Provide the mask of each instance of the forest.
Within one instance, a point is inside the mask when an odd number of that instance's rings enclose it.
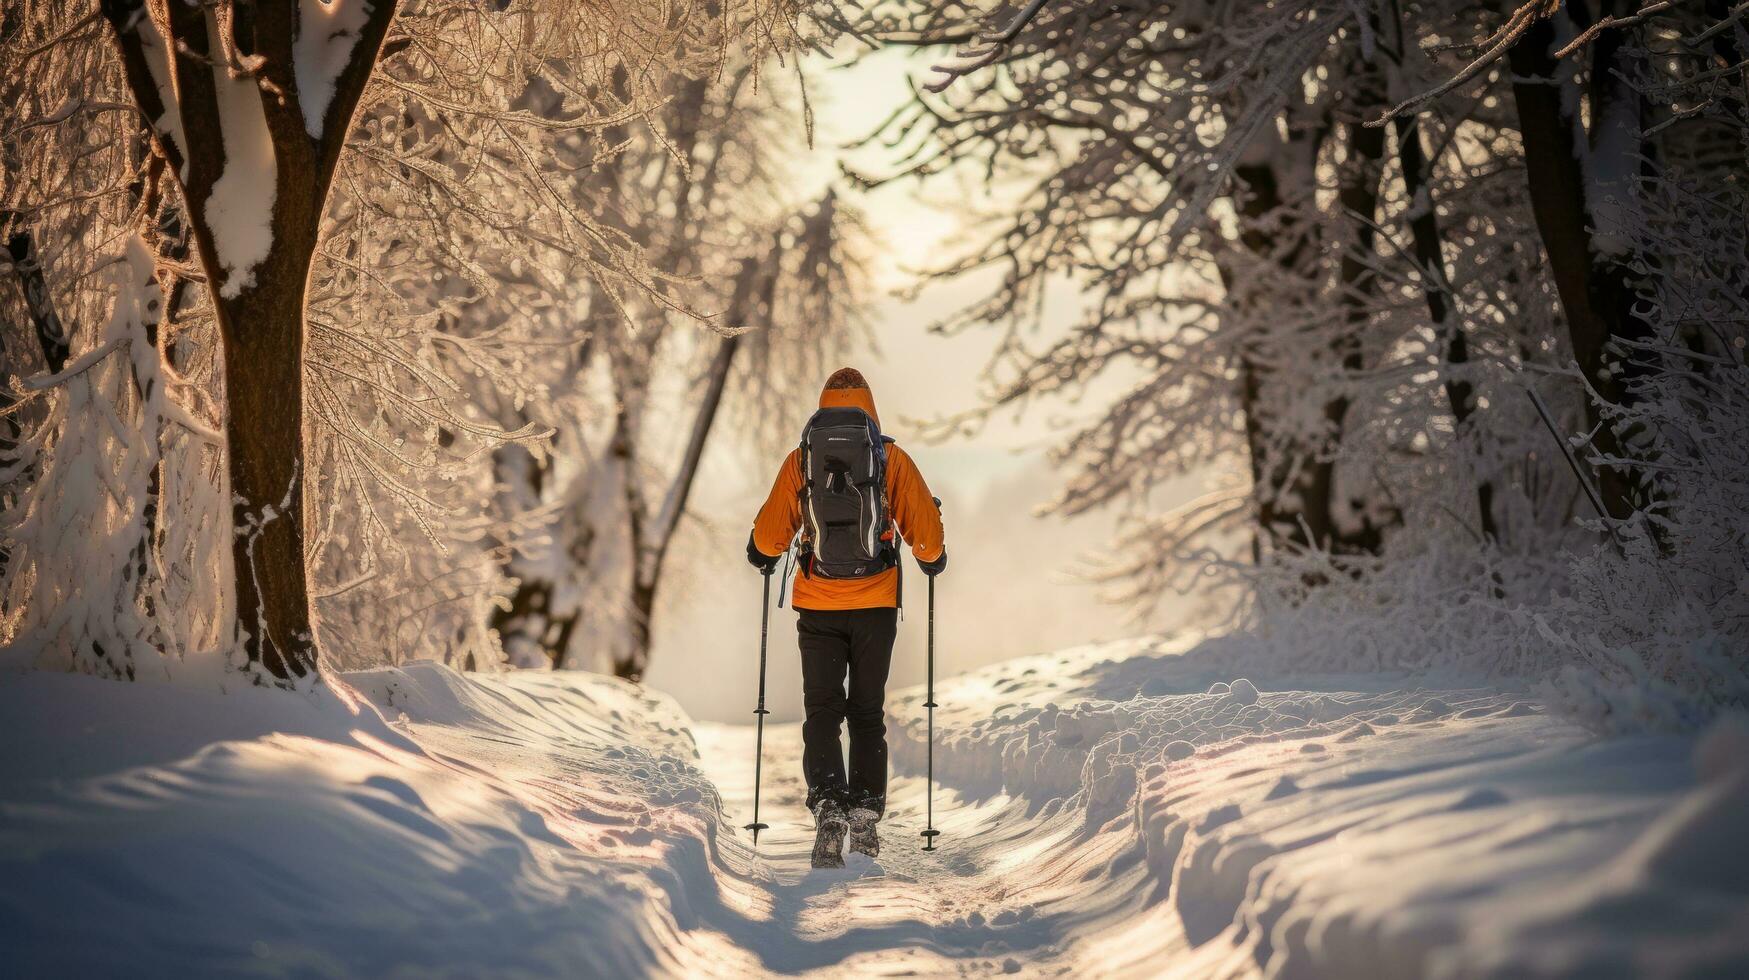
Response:
[[[626,0],[0,0],[0,716],[19,761],[0,765],[0,930],[24,975],[237,971],[265,956],[271,972],[649,975],[885,970],[1098,975],[1466,976],[1703,973],[1749,963],[1740,928],[1749,876],[1727,832],[1749,806],[1749,5],[1725,0]],[[758,592],[735,553],[768,479],[833,369],[933,343],[980,351],[963,399],[882,401],[885,424],[929,470],[1013,419],[1042,419],[1030,452],[1051,483],[1024,520],[948,499],[946,611],[975,626],[1007,568],[955,545],[957,528],[1020,542],[1060,525],[1077,545],[1031,549],[1041,624],[1059,591],[1098,593],[1089,640],[1172,609],[1178,632],[966,670],[944,653],[939,717],[929,568],[930,689],[887,696],[896,818],[983,839],[965,865],[885,863],[832,891],[738,833],[759,785],[798,805],[800,730],[693,722],[646,674],[765,671],[763,647],[675,612],[710,591]],[[1617,815],[1512,871],[1315,768],[1338,757],[1369,772],[1490,771],[1414,791],[1522,808],[1523,826],[1579,826],[1581,804]],[[1379,824],[1376,896],[1350,913],[1305,830],[1317,809]],[[354,821],[349,785],[425,815],[449,853],[322,829]],[[185,846],[216,863],[184,907],[129,897]],[[405,893],[425,924],[340,927],[373,889]],[[129,937],[108,960],[60,918],[94,902]],[[954,229],[924,255],[895,247],[890,232],[925,209]],[[137,796],[179,829],[166,858],[126,844],[155,839]],[[923,630],[924,573],[903,581],[904,632]],[[1544,891],[1617,857],[1558,914]],[[279,886],[198,926],[255,874]],[[934,888],[940,905],[894,921],[878,910]],[[94,855],[59,824],[111,831],[116,852]],[[786,618],[778,617],[771,672],[795,674]],[[460,866],[491,888],[463,899],[440,869]],[[1382,872],[1411,843],[1429,854],[1398,882]],[[1019,862],[1029,839],[1056,842],[1054,864]],[[277,795],[309,802],[309,822],[271,812]],[[554,937],[580,915],[588,957]],[[229,934],[202,953],[163,940]],[[1608,909],[1647,914],[1612,936]],[[235,828],[280,828],[283,848]],[[471,924],[439,939],[431,915]]]

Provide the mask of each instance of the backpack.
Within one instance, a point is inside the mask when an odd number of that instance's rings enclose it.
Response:
[[[819,409],[805,425],[800,444],[802,533],[801,566],[804,572],[830,578],[856,578],[876,575],[898,565],[898,547],[891,526],[886,488],[887,438],[881,435],[877,421],[861,409],[850,406]]]

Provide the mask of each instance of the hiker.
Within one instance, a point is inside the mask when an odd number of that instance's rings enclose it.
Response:
[[[944,571],[947,563],[940,509],[911,457],[882,434],[870,388],[859,371],[845,367],[830,375],[798,448],[787,456],[748,536],[747,560],[768,575],[800,531],[793,595],[804,685],[803,768],[817,831],[813,863],[820,867],[842,866],[842,847],[847,830],[853,852],[878,855],[876,826],[885,808],[887,765],[884,698],[901,597],[900,544],[908,541],[921,569],[932,578]],[[849,765],[847,774],[839,729],[849,721]]]

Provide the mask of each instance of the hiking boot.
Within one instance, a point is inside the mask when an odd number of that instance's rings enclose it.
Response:
[[[880,845],[876,828],[880,817],[878,813],[870,809],[860,807],[850,810],[848,816],[848,839],[851,852],[864,855],[872,859],[878,858]]]
[[[812,867],[817,868],[840,868],[844,866],[842,850],[848,824],[843,806],[835,800],[822,800],[814,810],[817,831],[816,840],[812,854]]]

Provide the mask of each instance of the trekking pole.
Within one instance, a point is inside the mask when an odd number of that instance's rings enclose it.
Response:
[[[759,821],[760,788],[762,769],[763,724],[765,716],[769,713],[766,707],[766,690],[767,640],[770,604],[769,600],[770,582],[774,567],[764,567],[762,571],[763,582],[762,619],[760,638],[758,701],[755,713],[757,720],[753,821],[743,827],[752,831],[752,841],[756,849],[760,829],[768,829],[768,825]]]
[[[935,616],[935,575],[927,575],[928,583],[928,623],[926,700],[924,704],[927,712],[926,783],[926,829],[919,834],[927,840],[923,851],[935,851],[935,839],[941,832],[933,828],[933,711],[937,706],[933,695]]]

